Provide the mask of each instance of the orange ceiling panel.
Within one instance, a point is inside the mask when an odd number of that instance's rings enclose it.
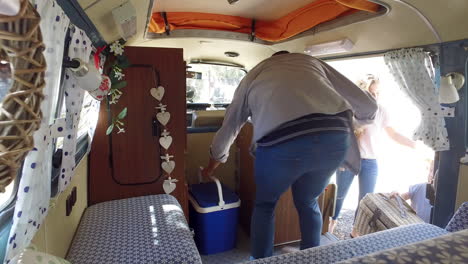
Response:
[[[370,12],[377,12],[379,5],[365,0],[318,0],[294,11],[274,21],[255,21],[255,36],[260,39],[273,42],[281,41],[287,39],[314,27],[315,26],[324,22],[330,21],[338,17],[350,14],[360,10]],[[171,31],[179,29],[203,29],[229,31],[250,34],[252,31],[253,20],[249,18],[245,18],[237,16],[204,13],[186,12],[170,12],[166,14],[167,22],[161,13],[153,13],[149,26],[149,32],[156,33],[162,33],[166,32],[166,21]]]

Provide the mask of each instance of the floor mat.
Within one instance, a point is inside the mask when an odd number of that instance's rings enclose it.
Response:
[[[352,230],[353,226],[355,211],[356,210],[347,209],[343,209],[339,215],[337,224],[333,233],[335,236],[341,240],[351,239],[350,234]]]
[[[248,237],[244,233],[240,233],[238,237],[238,245],[236,249],[229,251],[217,254],[204,256],[204,255],[201,256],[203,264],[233,264],[242,263],[248,261],[250,256],[249,245],[249,241]],[[299,242],[294,242],[292,243],[275,247],[275,251],[274,254],[276,255],[294,252],[299,250]],[[321,240],[321,245],[325,245],[339,241],[334,235],[327,233],[326,235],[322,235]]]

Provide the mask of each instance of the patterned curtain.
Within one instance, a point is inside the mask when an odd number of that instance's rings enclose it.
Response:
[[[52,130],[57,129],[51,120],[53,116],[56,105],[55,104],[59,88],[61,69],[58,65],[62,64],[65,36],[69,23],[69,19],[55,1],[51,0],[41,0],[36,2],[35,6],[42,19],[40,25],[42,31],[44,43],[46,47],[44,54],[47,64],[47,70],[45,73],[45,79],[46,85],[44,91],[45,98],[41,106],[43,117],[39,130],[35,132],[34,137],[35,148],[28,154],[24,162],[20,185],[18,191],[12,229],[11,229],[7,248],[6,259],[7,264],[10,259],[23,250],[30,242],[43,221],[49,206],[52,159],[53,146],[52,141]]]
[[[444,117],[454,117],[454,108],[444,107],[439,104],[439,93],[436,86],[437,78],[435,74],[437,74],[437,69],[434,73],[434,67],[427,52],[420,48],[415,49],[404,49],[386,53],[384,57],[387,66],[402,90],[413,102],[419,109],[421,113],[421,122],[415,132],[413,138],[415,140],[421,140],[435,151],[444,151],[450,148]]]
[[[64,82],[66,111],[64,134],[62,163],[60,170],[59,187],[59,193],[63,192],[69,184],[74,174],[75,166],[75,159],[77,140],[77,135],[80,122],[80,116],[83,105],[85,90],[81,89],[71,69],[66,69]],[[86,63],[90,62],[89,61],[92,48],[91,40],[89,39],[84,31],[75,26],[72,26],[71,31],[71,41],[69,47],[68,56],[70,59],[77,58]]]

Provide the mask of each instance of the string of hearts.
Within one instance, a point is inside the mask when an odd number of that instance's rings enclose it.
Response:
[[[170,121],[171,116],[169,111],[167,110],[167,106],[162,103],[165,93],[165,89],[163,86],[159,86],[156,88],[151,88],[150,91],[151,96],[159,102],[159,107],[154,107],[160,111],[155,115],[158,121],[164,128],[159,139],[159,143],[166,151],[165,155],[161,157],[161,167],[167,175],[167,179],[164,181],[163,186],[165,193],[170,194],[175,190],[176,186],[177,179],[172,179],[171,174],[174,170],[176,165],[174,160],[171,160],[175,157],[169,154],[168,152],[173,142],[173,139],[170,135],[170,133],[167,129],[167,125]]]

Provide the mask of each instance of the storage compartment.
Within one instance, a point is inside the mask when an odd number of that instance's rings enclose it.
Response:
[[[221,127],[222,123],[223,123],[224,117],[226,111],[224,110],[210,110],[206,111],[194,111],[193,113],[192,122],[192,126],[195,127]]]
[[[195,235],[195,241],[200,254],[207,255],[218,253],[233,249],[236,244],[238,216],[240,201],[237,195],[226,187],[221,185],[217,179],[216,182],[196,184],[190,187],[189,198],[190,204],[189,208],[190,216],[190,227],[194,229]]]

